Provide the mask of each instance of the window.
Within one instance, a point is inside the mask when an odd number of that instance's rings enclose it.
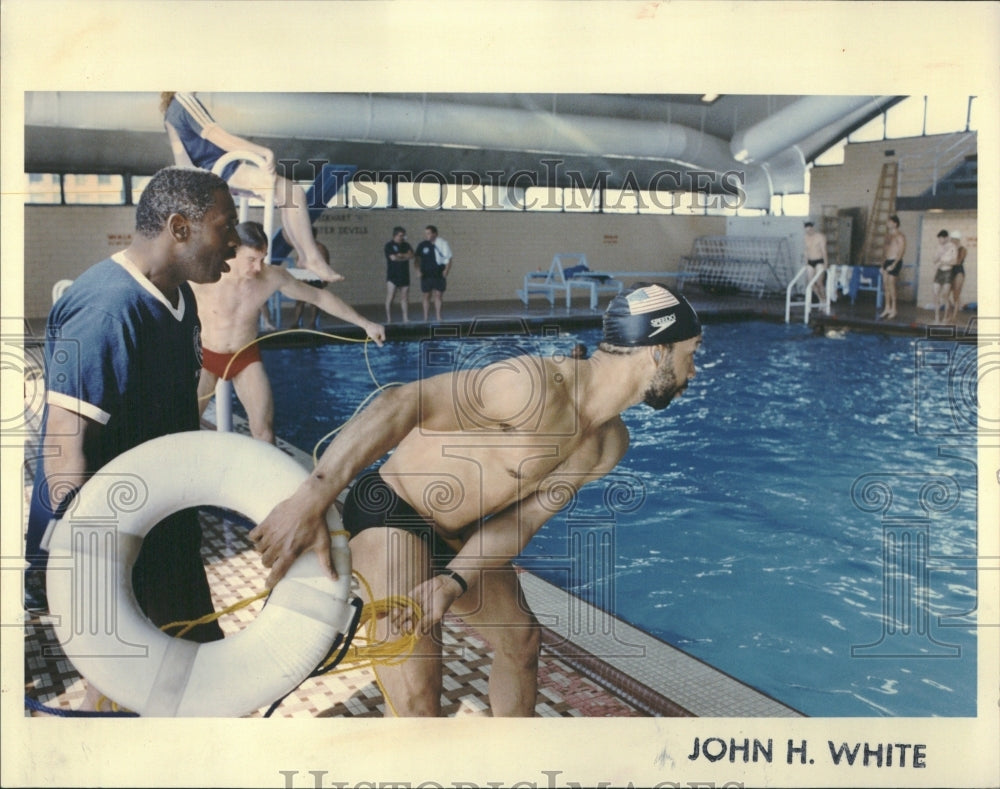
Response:
[[[525,203],[525,189],[514,186],[483,186],[483,193],[485,210],[513,210],[518,211],[523,210]]]
[[[64,195],[66,204],[84,204],[119,205],[124,204],[124,177],[119,175],[71,174],[65,174],[64,179]]]
[[[385,208],[390,205],[390,188],[388,183],[362,179],[349,181],[347,195],[348,207],[360,209]]]
[[[563,189],[555,187],[540,187],[532,186],[525,189],[524,196],[524,210],[529,211],[563,211]]]
[[[442,188],[441,184],[437,182],[422,181],[406,182],[401,181],[396,184],[397,207],[403,209],[413,209],[432,210],[440,208],[442,202],[441,198]]]
[[[667,191],[651,190],[644,190],[639,193],[639,214],[653,214],[668,215],[672,213],[675,199],[675,193]]]
[[[62,200],[60,178],[59,174],[51,174],[31,173],[26,175],[25,196],[25,202],[29,204],[60,204]]]
[[[809,194],[787,194],[782,196],[782,214],[785,216],[797,216],[804,217],[809,216]]]
[[[705,211],[705,207],[708,201],[708,196],[700,193],[690,192],[674,192],[674,207],[673,211],[674,215],[704,215]]]
[[[132,200],[133,204],[137,204],[139,201],[144,190],[152,179],[152,176],[137,176],[133,175],[131,178],[131,186]]]
[[[441,208],[452,210],[484,210],[484,189],[482,185],[469,183],[461,183],[459,184],[446,184],[442,187],[441,202]]]
[[[847,143],[847,139],[845,138],[815,158],[813,163],[817,166],[823,166],[842,165],[845,159],[844,155]]]
[[[709,216],[736,216],[738,207],[741,203],[742,199],[741,195],[723,194],[713,194],[711,195],[705,194],[702,199],[705,205],[705,214]]]
[[[872,120],[849,135],[848,141],[853,143],[879,141],[885,139],[885,117],[884,113],[880,113],[877,117]]]
[[[589,188],[575,186],[564,189],[564,210],[567,212],[579,212],[584,213],[591,212],[595,212],[599,209],[601,200],[601,191],[597,188]]]
[[[622,213],[633,214],[638,213],[639,207],[638,192],[631,189],[604,189],[604,202],[603,209],[604,213]]]
[[[333,197],[326,201],[326,208],[347,208],[347,190],[348,184],[344,183]],[[308,193],[312,182],[306,184],[302,184],[302,188]]]
[[[935,95],[927,97],[927,112],[925,133],[929,135],[965,131],[967,123],[969,96],[957,96]]]
[[[917,137],[923,135],[925,103],[923,97],[908,97],[887,111],[885,125],[887,138]]]

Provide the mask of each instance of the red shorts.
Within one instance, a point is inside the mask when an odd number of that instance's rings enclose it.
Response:
[[[204,347],[202,349],[202,367],[222,380],[230,380],[251,364],[261,361],[260,346],[256,343],[237,353],[218,353]]]

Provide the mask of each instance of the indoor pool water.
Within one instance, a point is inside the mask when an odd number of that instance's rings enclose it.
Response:
[[[747,322],[706,325],[696,378],[681,398],[659,413],[640,405],[624,414],[633,441],[614,476],[584,487],[576,503],[549,521],[529,544],[519,563],[647,632],[811,716],[971,716],[976,714],[976,495],[975,436],[948,409],[961,411],[962,401],[941,365],[926,365],[922,339],[855,333],[830,338],[799,325]],[[360,344],[263,351],[276,402],[275,433],[310,453],[323,435],[344,422],[373,387]],[[457,363],[490,361],[509,347],[564,354],[580,339],[593,349],[600,334],[590,331],[515,340],[432,341],[368,345],[372,369],[379,383],[408,381]],[[594,528],[612,542],[614,572],[594,572],[571,557],[569,533]]]

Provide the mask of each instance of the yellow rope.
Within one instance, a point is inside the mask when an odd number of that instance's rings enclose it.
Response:
[[[223,371],[222,380],[227,379],[229,371],[240,353],[265,339],[290,334],[309,334],[349,342],[364,344],[364,352],[366,367],[369,375],[375,385],[375,389],[366,396],[357,407],[349,418],[343,423],[319,439],[313,448],[312,455],[314,465],[318,462],[319,452],[319,447],[336,435],[354,416],[358,414],[371,399],[386,389],[402,385],[402,382],[393,382],[383,385],[379,383],[372,368],[368,350],[368,344],[373,341],[367,337],[362,340],[310,329],[295,328],[280,331],[258,336],[234,352]],[[200,397],[199,400],[207,400],[214,396],[214,390]]]
[[[224,380],[228,378],[229,371],[236,359],[242,352],[266,339],[291,334],[310,334],[352,343],[364,343],[366,363],[370,375],[376,386],[380,385],[375,377],[368,359],[367,344],[372,340],[367,337],[363,339],[357,339],[311,329],[296,328],[273,332],[263,335],[259,335],[232,354],[223,371],[221,378]],[[202,396],[200,400],[208,400],[214,395],[214,391]]]
[[[194,620],[172,622],[164,625],[160,629],[165,632],[175,628],[181,628],[174,637],[182,637],[195,627],[215,621],[225,615],[246,607],[256,601],[265,597],[269,594],[269,590],[264,590],[252,596],[239,601],[219,611],[214,611]]]
[[[343,423],[326,434],[318,440],[313,449],[312,458],[314,466],[318,463],[320,446],[337,434],[341,430],[359,413],[370,400],[381,392],[389,388],[402,385],[402,382],[393,382],[385,385],[380,385],[366,396],[359,404],[348,419]]]
[[[376,682],[393,716],[398,714],[378,674],[377,666],[394,666],[405,662],[412,653],[418,638],[413,632],[390,641],[378,642],[375,635],[375,622],[395,609],[412,608],[414,624],[423,617],[422,609],[411,597],[399,595],[374,601],[370,585],[360,573],[354,572],[355,576],[364,587],[370,602],[363,604],[358,630],[338,666],[323,673],[336,674],[354,670],[360,667],[371,667]],[[172,622],[159,628],[164,632],[181,627],[174,637],[181,637],[195,627],[214,621],[228,614],[244,608],[268,595],[268,589],[221,609],[194,620]],[[96,706],[99,711],[104,701],[108,701],[115,712],[123,710],[117,704],[101,695]],[[323,670],[332,663],[336,656],[331,654],[320,666]],[[356,644],[359,639],[365,643]]]

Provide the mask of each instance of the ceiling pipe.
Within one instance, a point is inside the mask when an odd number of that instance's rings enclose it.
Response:
[[[769,208],[773,193],[804,188],[804,161],[801,151],[775,155],[850,111],[859,112],[875,101],[870,97],[806,97],[781,110],[769,119],[740,132],[731,143],[678,123],[557,113],[553,111],[465,104],[446,101],[364,94],[302,93],[207,93],[198,95],[222,127],[247,137],[323,139],[513,151],[552,156],[584,156],[661,161],[715,174],[715,184],[724,174],[741,181],[746,208]],[[110,130],[161,131],[163,127],[156,93],[29,92],[26,96],[26,125]],[[751,146],[744,154],[755,161],[735,162],[732,152],[736,146]]]
[[[887,97],[860,96],[809,96],[800,99],[772,114],[765,120],[739,131],[732,137],[729,147],[732,157],[737,161],[750,164],[763,162],[845,116],[856,112],[863,113],[877,111],[887,103]]]
[[[723,170],[733,165],[725,141],[682,125],[644,120],[621,120],[609,117],[558,114],[551,111],[463,104],[442,101],[405,99],[364,94],[288,93],[205,93],[198,96],[223,128],[249,137],[304,138],[448,146],[571,155],[604,156],[672,161],[690,167]],[[159,131],[163,129],[156,93],[104,93],[40,92],[26,95],[26,125],[112,130]]]
[[[806,163],[804,155],[798,146],[792,146],[769,159],[760,166],[769,174],[770,184],[772,194],[797,194],[805,191],[805,181]]]

